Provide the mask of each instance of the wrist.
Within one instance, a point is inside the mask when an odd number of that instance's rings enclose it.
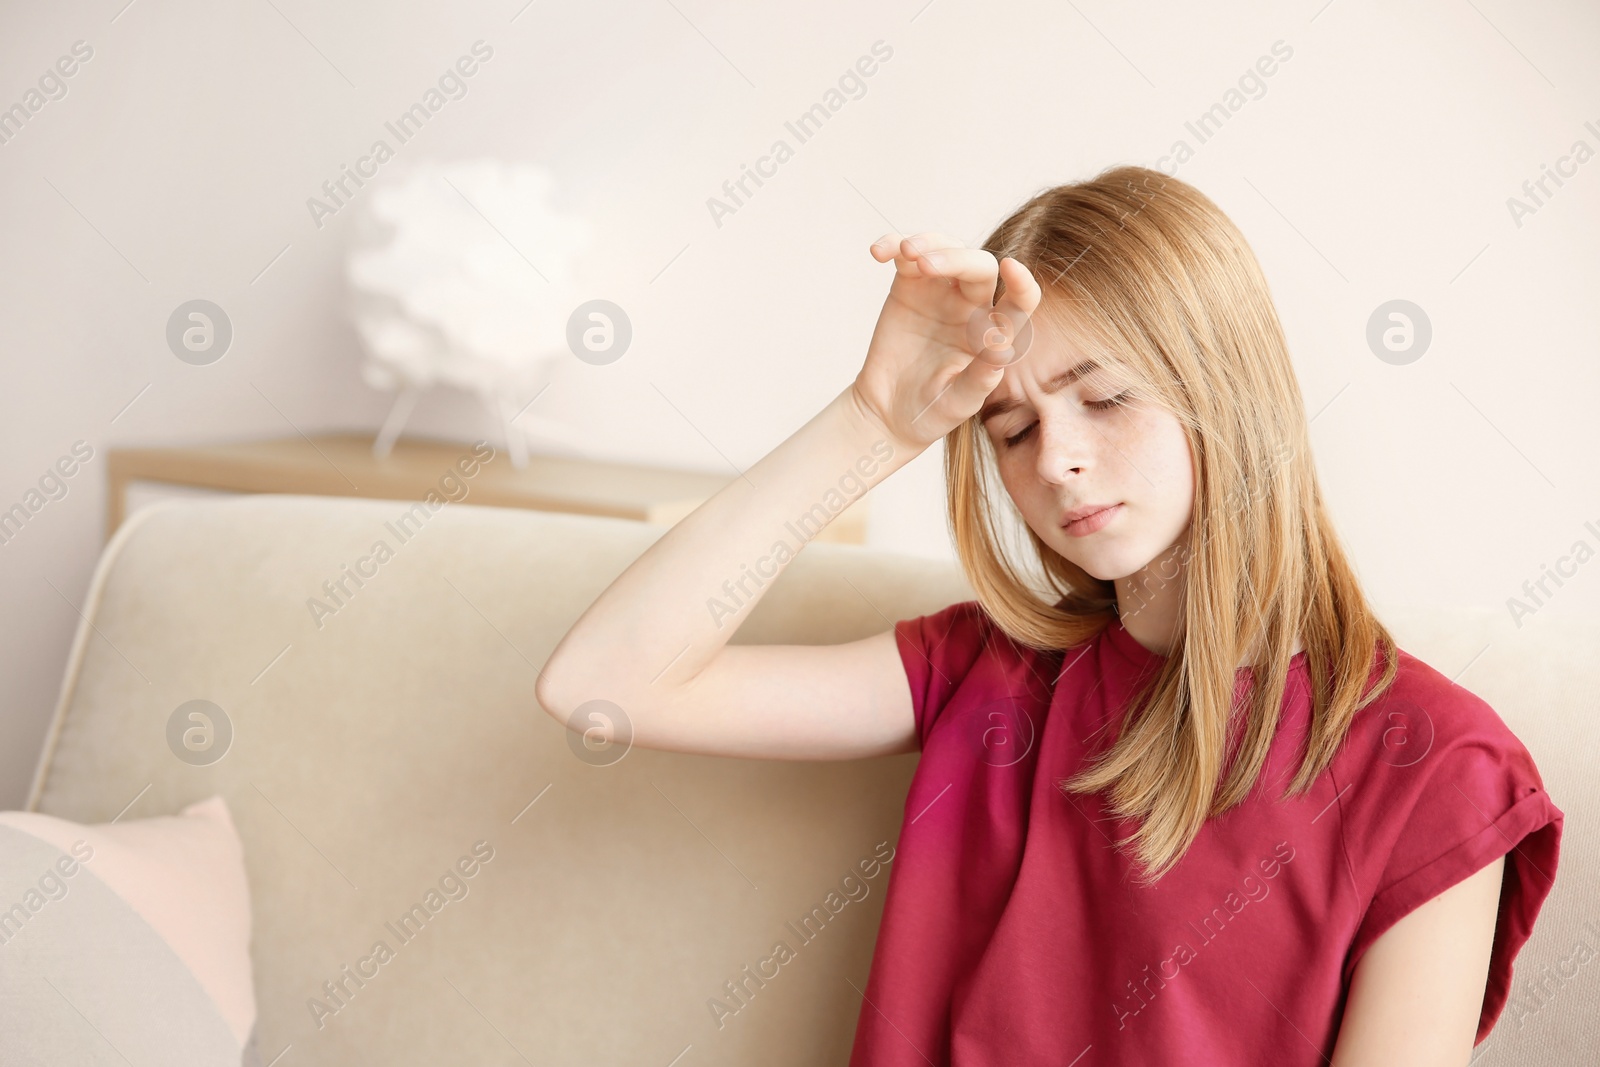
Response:
[[[876,455],[887,455],[886,465],[893,470],[909,462],[925,449],[927,445],[918,445],[907,442],[890,432],[881,418],[863,401],[853,381],[832,403],[852,440]]]

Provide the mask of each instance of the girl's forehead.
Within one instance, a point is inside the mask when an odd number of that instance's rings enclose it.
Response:
[[[1128,360],[1122,358],[1065,306],[1040,303],[1021,335],[1022,356],[1004,369],[1000,380],[990,394],[985,409],[998,402],[1008,409],[1025,400],[1024,392],[1039,391],[1050,392],[1090,375],[1099,383],[1138,384],[1144,377]]]
[[[1109,377],[1126,377],[1131,370],[1125,363],[1098,349],[1088,349],[1060,341],[1036,338],[1020,358],[1003,369],[1001,378],[990,394],[990,400],[1021,396],[1025,390],[1040,389],[1049,392],[1092,375],[1098,381]]]
[[[977,421],[982,424],[997,416],[1030,403],[1028,395],[1054,393],[1084,379],[1090,379],[1096,388],[1109,384],[1132,384],[1121,365],[1104,356],[1093,356],[1058,349],[1048,353],[1030,349],[1023,357],[1003,370],[1001,380],[991,392],[977,414]]]
[[[1030,318],[1023,332],[1023,358],[1007,370],[1008,375],[1013,371],[1047,373],[1088,360],[1104,366],[1116,362],[1114,355],[1073,317],[1056,310],[1047,314],[1037,310]]]

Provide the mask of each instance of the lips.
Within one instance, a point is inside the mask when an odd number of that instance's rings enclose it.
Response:
[[[1066,512],[1063,517],[1063,528],[1070,536],[1086,536],[1102,528],[1123,511],[1123,505],[1119,503],[1110,505],[1089,505]]]
[[[1072,509],[1063,513],[1062,518],[1063,525],[1088,517],[1101,511],[1114,506],[1114,504],[1092,504]]]

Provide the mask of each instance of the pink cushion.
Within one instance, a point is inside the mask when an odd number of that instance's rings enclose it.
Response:
[[[107,1044],[132,1062],[249,1063],[255,1055],[252,1040],[256,1014],[250,955],[250,903],[241,843],[221,795],[186,806],[178,815],[89,825],[31,812],[0,812],[0,1005],[0,1062],[89,1062],[81,1055],[104,1055]]]

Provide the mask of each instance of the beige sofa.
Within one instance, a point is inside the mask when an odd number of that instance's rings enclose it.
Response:
[[[872,863],[892,853],[916,756],[837,763],[728,760],[634,749],[609,766],[585,762],[534,698],[535,673],[572,620],[663,528],[613,520],[456,505],[445,507],[333,610],[315,618],[306,603],[374,544],[408,506],[399,502],[260,495],[213,502],[167,502],[136,513],[109,544],[97,570],[29,807],[86,822],[170,813],[215,791],[225,796],[244,841],[253,902],[260,1054],[281,1067],[359,1064],[843,1064],[847,1059],[892,863]],[[1387,612],[1405,647],[1486,697],[1529,746],[1567,820],[1558,886],[1518,964],[1517,996],[1475,1063],[1571,1065],[1600,1063],[1600,957],[1576,964],[1580,942],[1600,948],[1600,875],[1594,829],[1598,633],[1544,615],[1515,630],[1503,613]],[[735,638],[739,642],[828,643],[851,640],[972,595],[956,566],[850,546],[812,544],[779,580]],[[235,733],[226,756],[203,768],[176,759],[164,736],[172,709],[199,697],[223,708]],[[481,862],[467,889],[402,944],[387,929],[476,846]],[[392,958],[334,1011],[324,989],[383,938],[395,946]],[[797,948],[795,957],[741,1005],[728,990],[782,938]],[[836,915],[821,906],[843,884],[858,888]],[[809,915],[816,934],[804,942],[793,933]]]

